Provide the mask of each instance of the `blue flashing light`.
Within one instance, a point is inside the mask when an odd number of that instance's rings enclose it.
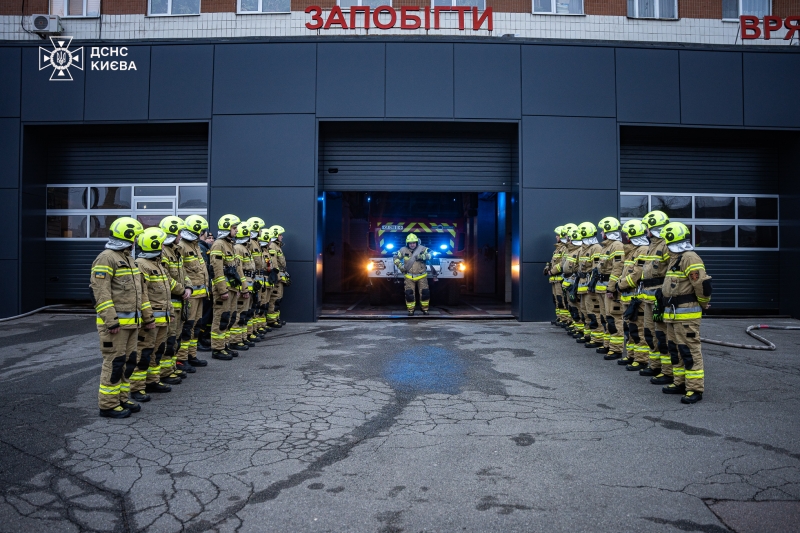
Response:
[[[394,248],[394,245],[390,243],[386,245],[386,249],[390,250]]]
[[[447,245],[446,244],[442,244],[441,246],[440,244],[440,248],[441,250],[445,250],[447,249]]]

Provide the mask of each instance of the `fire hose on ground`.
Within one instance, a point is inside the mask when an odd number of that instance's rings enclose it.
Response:
[[[760,329],[789,330],[800,330],[799,326],[774,326],[763,324],[757,324],[746,327],[746,333],[757,340],[765,344],[764,346],[758,345],[749,345],[704,338],[701,337],[701,342],[711,344],[728,347],[743,349],[773,351],[777,349],[775,344],[762,336],[753,332],[753,330]]]

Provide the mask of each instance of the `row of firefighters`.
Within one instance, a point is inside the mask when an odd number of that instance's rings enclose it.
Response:
[[[183,220],[175,215],[164,218],[158,226],[145,229],[138,220],[128,217],[119,218],[109,226],[110,235],[104,249],[92,264],[90,286],[95,303],[97,327],[103,359],[98,396],[100,416],[122,419],[142,409],[140,403],[151,400],[149,393],[169,392],[198,367],[207,366],[208,362],[197,357],[198,350],[210,351],[213,359],[229,361],[262,340],[268,332],[285,324],[279,313],[285,286],[291,284],[282,248],[284,228],[277,225],[267,228],[261,218],[253,217],[244,221],[229,213],[219,219],[216,239],[210,231],[208,222],[200,215],[192,215]]]
[[[596,226],[591,221],[576,225],[571,223],[555,228],[556,240],[555,251],[544,272],[552,285],[556,316],[554,324],[562,327],[581,344],[603,354],[605,360],[616,360],[628,370],[650,377],[650,383],[663,386],[662,391],[667,394],[681,394],[681,403],[692,404],[702,399],[704,388],[704,368],[701,350],[700,328],[702,311],[708,308],[712,291],[711,278],[706,272],[703,261],[692,248],[689,228],[680,222],[671,222],[664,212],[656,210],[646,214],[642,220],[629,220],[623,225],[616,218],[606,217]]]

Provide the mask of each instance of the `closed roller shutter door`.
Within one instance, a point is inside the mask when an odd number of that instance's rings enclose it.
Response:
[[[621,191],[642,192],[725,193],[748,194],[778,194],[780,177],[779,156],[780,149],[776,139],[768,132],[746,132],[727,130],[703,130],[679,128],[652,128],[628,127],[621,130],[620,157],[620,169]]]
[[[125,125],[79,126],[55,129],[47,144],[47,183],[52,185],[69,184],[113,184],[117,185],[143,183],[206,183],[208,179],[208,141],[207,124],[160,124],[156,125]],[[79,240],[73,241],[46,241],[46,299],[51,300],[88,300],[90,295],[88,287],[91,264],[104,245],[104,241]]]
[[[425,125],[398,123],[338,123],[320,125],[320,182],[322,189],[330,191],[452,191],[475,192],[492,191],[499,192],[511,190],[513,155],[513,143],[516,133],[516,126],[489,124],[434,123]]]
[[[777,282],[779,278],[779,252],[707,251],[698,250],[708,273],[712,278],[713,293],[712,298],[712,311],[716,309],[735,309],[779,312],[780,286]],[[773,270],[768,279],[775,279],[776,283],[765,283],[764,265]]]

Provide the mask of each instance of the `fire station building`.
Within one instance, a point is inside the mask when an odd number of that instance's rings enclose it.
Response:
[[[552,319],[550,287],[541,272],[552,253],[554,226],[613,216],[626,220],[658,208],[691,227],[693,242],[714,281],[713,309],[720,313],[798,314],[795,270],[800,258],[800,4],[795,0],[321,0],[31,0],[0,2],[0,213],[6,237],[0,252],[0,278],[4,280],[0,316],[14,315],[52,303],[88,300],[89,265],[104,245],[109,223],[119,216],[133,216],[150,225],[167,214],[207,216],[213,230],[220,215],[258,216],[286,228],[285,250],[292,279],[282,313],[289,321],[316,321],[323,296],[327,256],[355,252],[329,246],[325,227],[340,193],[378,193],[479,195],[494,202],[493,244],[472,246],[500,266],[489,272],[499,280],[489,290],[510,302],[510,312],[522,322]]]

